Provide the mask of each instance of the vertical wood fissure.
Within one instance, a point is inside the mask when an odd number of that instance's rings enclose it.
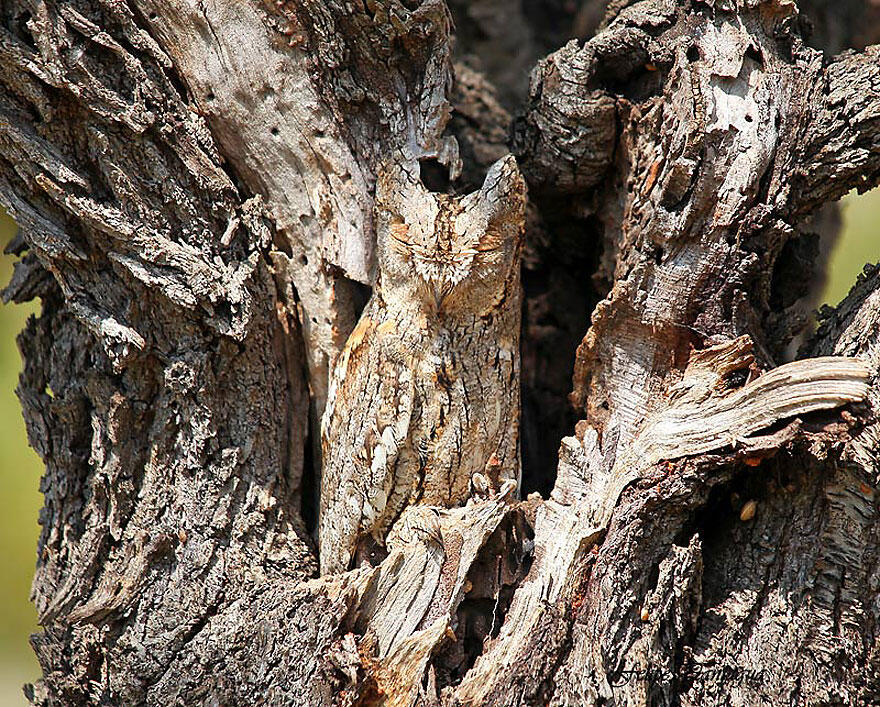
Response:
[[[0,6],[0,200],[21,225],[16,271],[3,297],[44,302],[19,339],[26,365],[18,389],[31,443],[44,461],[42,528],[33,594],[44,629],[32,640],[45,674],[27,693],[34,704],[147,704],[436,705],[775,702],[876,704],[880,699],[877,566],[880,275],[871,267],[811,338],[808,325],[825,246],[839,225],[826,205],[852,189],[880,183],[880,47],[870,11],[845,1],[831,20],[822,3],[641,0],[605,4],[444,0],[299,0],[190,3],[182,0],[10,0]],[[479,188],[490,165],[512,151],[529,188],[523,257],[522,434],[532,441],[525,500],[489,487],[437,515],[436,535],[393,546],[383,562],[317,578],[316,543],[303,517],[316,521],[320,457],[316,445],[330,375],[375,280],[375,178],[390,163],[435,166],[457,195]],[[806,44],[810,15],[825,17],[812,40],[829,48],[828,56]],[[460,26],[453,66],[453,15]]]

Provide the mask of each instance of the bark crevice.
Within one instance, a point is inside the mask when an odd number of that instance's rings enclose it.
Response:
[[[12,0],[0,9],[0,199],[22,228],[9,250],[22,256],[3,298],[44,302],[19,339],[26,365],[18,388],[30,441],[44,461],[42,528],[33,594],[44,628],[32,641],[45,675],[27,694],[35,704],[569,704],[755,701],[870,704],[880,701],[876,592],[880,523],[878,453],[880,268],[872,266],[803,346],[826,252],[839,224],[829,201],[880,183],[880,67],[868,10],[845,2],[833,18],[821,2],[678,3],[665,0],[613,3],[597,33],[603,3],[431,0],[235,2]],[[491,493],[438,513],[437,534],[391,551],[381,563],[318,579],[314,539],[321,461],[316,440],[330,372],[374,284],[374,181],[390,160],[422,165],[422,181],[435,191],[470,192],[511,148],[530,187],[525,251],[522,368],[523,500]],[[810,12],[819,18],[815,39],[829,54],[807,47],[801,35]],[[460,40],[453,65],[453,16]]]

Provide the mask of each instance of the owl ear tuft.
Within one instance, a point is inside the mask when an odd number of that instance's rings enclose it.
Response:
[[[490,167],[479,193],[482,201],[487,205],[493,221],[507,217],[519,220],[525,211],[526,184],[513,155],[507,155],[497,161]]]

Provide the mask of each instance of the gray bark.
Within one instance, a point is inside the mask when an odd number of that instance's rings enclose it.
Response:
[[[850,190],[880,183],[880,48],[870,7],[844,2],[830,21],[826,3],[641,0],[614,4],[603,20],[599,3],[403,0],[349,1],[5,0],[0,5],[0,199],[22,228],[10,249],[20,256],[6,299],[42,298],[42,311],[18,338],[26,366],[18,389],[31,443],[46,463],[34,597],[43,630],[32,639],[44,676],[25,691],[34,704],[362,704],[880,704],[878,385],[880,366],[880,269],[868,267],[848,298],[809,335],[808,316],[823,269],[821,254],[837,225],[828,205]],[[319,428],[330,369],[367,299],[375,273],[373,203],[377,170],[388,157],[421,164],[425,185],[465,192],[510,148],[528,181],[522,345],[523,502],[494,497],[449,510],[439,522],[441,543],[389,555],[380,565],[319,578],[314,538],[320,471]]]

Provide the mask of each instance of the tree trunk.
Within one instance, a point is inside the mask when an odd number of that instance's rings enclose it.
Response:
[[[22,228],[10,249],[20,256],[6,299],[42,299],[42,312],[19,337],[25,368],[18,390],[31,442],[46,464],[34,597],[43,631],[32,639],[44,676],[25,691],[35,705],[289,704],[293,705],[880,704],[880,425],[880,267],[869,267],[844,302],[811,333],[810,319],[836,223],[833,200],[880,183],[880,48],[876,10],[859,2],[724,1],[597,3],[406,0],[4,0],[0,5],[0,199]],[[511,150],[530,189],[525,225],[520,502],[495,496],[441,511],[438,538],[342,574],[318,577],[315,535],[321,462],[319,426],[331,369],[376,282],[373,206],[376,177],[388,160],[419,166],[426,187],[463,194],[480,186],[490,164]]]

